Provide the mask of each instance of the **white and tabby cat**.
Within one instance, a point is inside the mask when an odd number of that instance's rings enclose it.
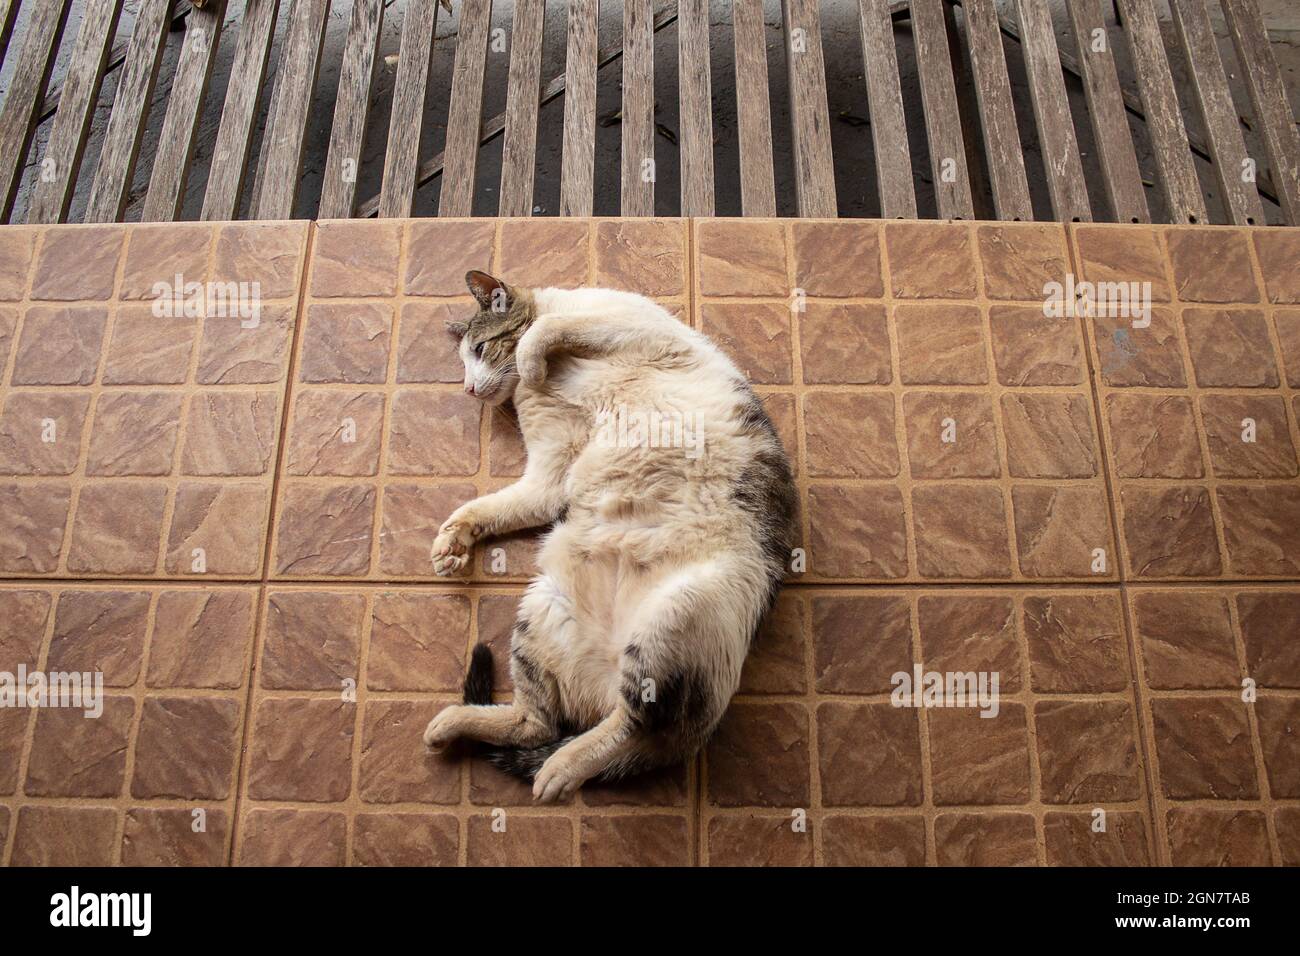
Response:
[[[527,453],[526,471],[517,483],[464,504],[445,521],[431,548],[436,574],[451,575],[467,564],[474,544],[485,537],[555,522],[538,550],[539,572],[522,599],[511,641],[512,704],[491,705],[491,655],[484,645],[475,648],[466,682],[465,704],[446,708],[429,723],[423,741],[436,749],[459,737],[487,742],[496,765],[532,781],[534,798],[549,801],[569,795],[590,778],[610,779],[683,760],[697,751],[716,727],[739,683],[741,668],[756,630],[773,603],[793,544],[796,498],[788,460],[770,420],[740,371],[713,343],[643,296],[602,289],[514,288],[481,272],[470,272],[466,282],[482,308],[466,323],[449,323],[465,364],[465,390],[493,406],[513,398]],[[628,438],[633,432],[600,430],[618,415],[656,415],[704,429],[702,447]]]

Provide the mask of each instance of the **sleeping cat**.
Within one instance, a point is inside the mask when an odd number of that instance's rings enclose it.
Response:
[[[491,744],[494,763],[533,782],[533,796],[544,802],[566,797],[591,778],[610,779],[687,759],[707,741],[737,688],[744,660],[759,624],[773,603],[794,542],[796,495],[786,454],[761,403],[735,365],[710,341],[640,295],[601,289],[516,288],[481,272],[469,272],[466,283],[482,308],[466,323],[449,323],[465,367],[465,390],[491,406],[513,399],[528,458],[519,482],[461,505],[444,523],[432,545],[434,571],[449,576],[465,566],[475,543],[486,537],[554,522],[537,555],[539,571],[521,602],[511,641],[512,703],[491,705],[491,652],[479,644],[471,658],[464,705],[446,707],[427,726],[423,742],[438,750],[459,736]],[[674,439],[685,420],[704,434],[690,449]]]

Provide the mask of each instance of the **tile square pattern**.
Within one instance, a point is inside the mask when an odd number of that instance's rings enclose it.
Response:
[[[0,863],[12,865],[784,865],[1300,865],[1300,287],[1295,266],[1300,230],[997,223],[525,219],[0,228],[0,671],[98,675],[104,688],[92,708],[0,707]],[[517,479],[526,457],[511,408],[488,410],[461,394],[462,367],[444,323],[474,309],[462,279],[474,267],[525,285],[604,285],[640,291],[715,339],[753,381],[796,468],[802,522],[786,585],[744,665],[739,692],[712,741],[692,762],[629,781],[588,785],[566,802],[545,807],[467,748],[444,758],[421,746],[426,721],[457,699],[472,645],[493,647],[498,699],[508,697],[511,624],[533,561],[536,533],[489,542],[458,581],[433,578],[427,554],[440,521],[461,503]],[[257,322],[237,319],[255,282]]]
[[[0,327],[13,315],[0,355],[0,575],[25,577],[250,579],[262,572],[289,359],[309,227],[305,222],[248,225],[153,225],[60,227],[0,235],[6,272]]]

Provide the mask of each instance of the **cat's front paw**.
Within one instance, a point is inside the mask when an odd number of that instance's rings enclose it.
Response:
[[[585,780],[576,774],[570,760],[561,751],[549,756],[535,775],[532,793],[535,800],[542,803],[548,803],[569,798]]]
[[[459,706],[450,706],[440,711],[428,724],[423,735],[423,741],[426,747],[436,751],[440,751],[459,735],[458,718]]]
[[[475,538],[472,528],[462,523],[449,520],[441,528],[432,545],[431,558],[435,574],[439,576],[450,576],[461,570],[468,563]]]

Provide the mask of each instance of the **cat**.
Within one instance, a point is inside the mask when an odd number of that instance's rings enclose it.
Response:
[[[688,759],[709,739],[739,684],[742,665],[763,617],[772,607],[795,541],[797,498],[787,456],[770,419],[741,371],[708,339],[641,295],[606,289],[521,288],[474,270],[465,279],[480,308],[467,322],[448,322],[465,368],[464,390],[492,407],[512,399],[528,456],[520,481],[460,506],[443,523],[430,549],[435,574],[448,576],[465,567],[475,543],[487,537],[554,522],[537,552],[538,572],[521,601],[509,652],[515,699],[509,704],[492,705],[492,656],[485,644],[475,647],[466,680],[465,704],[446,707],[428,724],[423,742],[438,751],[458,737],[487,743],[495,764],[533,783],[533,796],[542,803],[565,798],[590,779],[610,780]],[[686,422],[703,440],[676,441]]]

